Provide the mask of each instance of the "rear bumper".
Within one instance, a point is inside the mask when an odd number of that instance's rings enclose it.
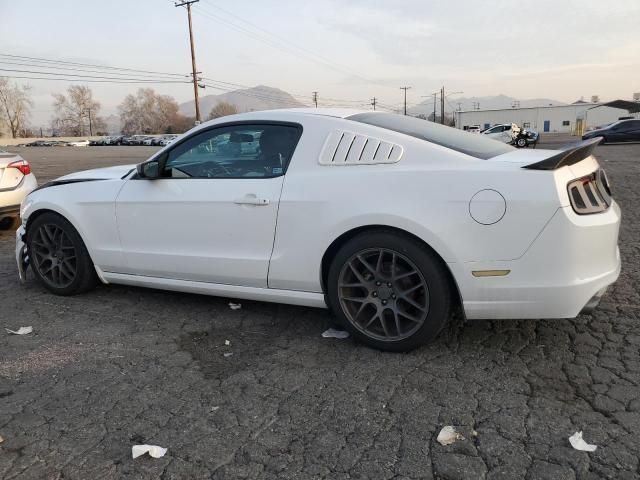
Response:
[[[20,212],[20,206],[24,198],[35,189],[37,188],[37,181],[34,175],[31,173],[23,178],[20,183],[15,189],[0,191],[0,216],[18,216]]]
[[[450,264],[460,288],[466,317],[470,319],[540,318],[574,318],[585,309],[594,309],[608,286],[615,282],[619,275],[621,266],[619,250],[617,244],[620,221],[620,210],[615,201],[605,213],[577,216],[570,207],[560,208],[522,257],[516,260],[501,262],[472,262],[464,264]],[[509,274],[501,277],[473,277],[472,272],[478,270],[510,270]]]

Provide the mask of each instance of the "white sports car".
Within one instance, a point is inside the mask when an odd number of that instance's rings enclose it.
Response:
[[[67,295],[83,292],[103,282],[328,308],[356,338],[376,348],[398,351],[411,349],[435,337],[458,305],[469,319],[536,318],[568,318],[596,305],[607,287],[619,277],[620,259],[617,243],[621,211],[612,198],[605,173],[591,154],[599,140],[586,141],[563,151],[519,150],[487,138],[411,117],[379,112],[303,109],[245,113],[216,119],[198,126],[138,166],[104,168],[65,176],[34,191],[22,204],[22,224],[17,233],[16,255],[22,279],[29,264],[38,280],[53,293]]]

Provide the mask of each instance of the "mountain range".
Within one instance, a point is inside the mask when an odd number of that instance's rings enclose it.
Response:
[[[262,85],[251,88],[241,89],[217,95],[207,95],[200,98],[201,112],[203,119],[207,118],[211,109],[221,102],[227,102],[235,105],[239,112],[255,111],[271,109],[303,107],[310,106],[303,103],[287,92],[277,88]],[[480,109],[504,109],[513,108],[515,104],[524,107],[535,107],[553,105],[565,105],[566,103],[547,98],[537,98],[520,100],[510,96],[501,94],[496,96],[466,97],[448,97],[445,106],[445,112],[450,113],[457,109],[466,110],[472,110],[477,103]],[[408,108],[408,113],[415,115],[421,114],[428,116],[433,113],[433,98],[431,97],[418,104]],[[195,115],[194,102],[189,101],[179,105],[181,113],[190,116]],[[440,110],[439,98],[436,107],[439,116]]]
[[[475,104],[479,104],[479,109],[507,109],[512,108],[517,105],[522,108],[531,107],[538,107],[552,105],[566,105],[566,103],[551,99],[545,98],[538,98],[522,100],[512,97],[500,94],[495,96],[471,97],[450,97],[446,99],[445,106],[445,111],[450,113],[456,110],[473,110]],[[433,113],[434,108],[433,101],[433,96],[408,109],[408,112],[413,115],[423,114],[427,116]],[[440,115],[440,100],[438,97],[436,106],[437,114]]]
[[[283,108],[287,108],[304,107],[308,106],[297,100],[290,94],[282,90],[276,88],[260,85],[252,88],[241,89],[217,95],[207,95],[200,98],[200,104],[201,114],[203,119],[207,118],[211,109],[221,102],[226,102],[235,105],[239,112],[254,111]],[[186,115],[191,116],[195,115],[194,101],[189,101],[179,105],[180,112]]]

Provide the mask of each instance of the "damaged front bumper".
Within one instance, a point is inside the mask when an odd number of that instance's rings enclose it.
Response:
[[[22,284],[26,283],[26,271],[29,265],[29,258],[25,241],[25,237],[26,233],[24,226],[25,225],[21,225],[16,232],[16,245],[15,250],[17,266],[18,266],[19,276],[20,281]]]

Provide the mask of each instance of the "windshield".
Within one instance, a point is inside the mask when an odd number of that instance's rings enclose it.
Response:
[[[480,159],[487,159],[510,152],[515,148],[502,142],[494,140],[483,135],[474,134],[428,121],[409,116],[387,113],[372,113],[359,113],[346,118],[350,120],[375,126],[398,132],[436,144]]]

